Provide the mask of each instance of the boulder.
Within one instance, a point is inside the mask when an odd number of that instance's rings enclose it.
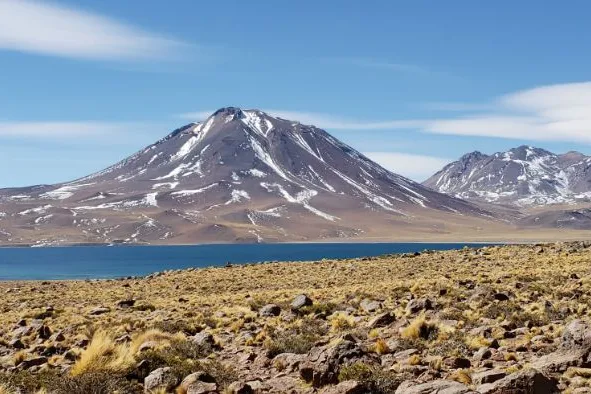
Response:
[[[383,313],[379,314],[373,318],[368,322],[368,328],[373,329],[373,328],[384,327],[389,325],[393,323],[396,319],[394,314],[387,312],[388,313]]]
[[[26,347],[20,339],[16,338],[9,341],[8,345],[13,348],[18,349],[23,349]]]
[[[228,386],[226,391],[230,394],[254,394],[255,392],[254,390],[249,383],[246,383],[237,381],[232,383]]]
[[[304,294],[300,294],[294,298],[290,306],[292,310],[297,311],[307,306],[309,306],[313,305],[313,301],[306,295]]]
[[[559,392],[558,387],[558,381],[552,377],[548,376],[537,370],[533,369],[528,369],[510,375],[493,383],[480,385],[477,389],[480,394],[510,394],[517,393],[553,394]]]
[[[110,308],[104,307],[98,307],[93,309],[88,313],[92,316],[96,316],[104,314],[110,312]]]
[[[476,385],[486,384],[493,383],[506,377],[508,375],[504,371],[498,370],[489,370],[472,374],[472,383]]]
[[[136,302],[135,300],[131,299],[127,299],[125,300],[121,300],[117,302],[117,307],[122,308],[129,308],[134,306]]]
[[[215,340],[212,334],[205,331],[202,331],[189,338],[190,341],[199,346],[205,346],[214,347],[215,345]]]
[[[29,359],[28,359],[21,362],[18,366],[23,369],[29,369],[33,367],[36,367],[41,366],[47,363],[48,359],[45,357],[37,357]]]
[[[558,373],[564,372],[570,367],[580,367],[584,368],[591,367],[591,330],[588,324],[580,320],[575,320],[566,327],[563,332],[559,349],[555,352],[544,356],[535,361],[531,364],[532,368],[539,370],[546,373]]]
[[[278,305],[274,304],[270,304],[263,306],[259,311],[259,315],[262,317],[273,317],[277,316],[281,313],[281,309]]]
[[[338,383],[338,377],[341,366],[361,362],[369,364],[376,364],[380,361],[373,355],[365,354],[361,347],[352,341],[343,340],[335,345],[329,345],[313,348],[308,354],[306,358],[300,365],[300,375],[304,381],[311,383],[313,387],[321,387],[330,384],[334,384]]]
[[[372,313],[378,311],[382,306],[380,302],[371,300],[369,299],[365,299],[361,301],[360,305],[361,309],[367,313]]]
[[[401,384],[396,391],[395,394],[477,394],[476,392],[471,390],[466,386],[458,382],[446,380],[437,380],[426,383],[418,383],[410,381],[406,381]]]
[[[406,308],[407,313],[412,314],[414,314],[424,310],[432,310],[433,308],[433,304],[431,300],[427,298],[422,298],[420,299],[414,299],[409,301]]]
[[[178,380],[170,367],[165,367],[163,368],[159,368],[151,372],[144,380],[144,393],[150,393],[157,389],[163,389],[167,391],[171,390],[178,384]]]
[[[321,394],[363,394],[367,392],[362,384],[356,381],[350,380],[342,382],[335,386],[328,387],[321,391]]]

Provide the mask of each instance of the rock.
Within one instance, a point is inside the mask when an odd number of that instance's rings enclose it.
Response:
[[[506,377],[508,375],[504,371],[498,370],[487,370],[489,371],[480,372],[472,374],[472,380],[473,384],[478,385],[484,384],[493,383]]]
[[[473,359],[476,361],[480,361],[490,359],[492,355],[492,353],[490,349],[485,347],[482,347],[474,354]]]
[[[129,300],[122,300],[117,302],[117,307],[122,308],[129,308],[134,306],[136,302],[136,301],[132,299],[127,299]]]
[[[15,338],[21,338],[21,337],[30,335],[33,331],[34,330],[33,327],[25,326],[19,326],[19,327],[15,329],[12,333],[12,336]]]
[[[486,394],[503,394],[522,393],[551,394],[558,393],[558,381],[555,379],[546,375],[541,372],[534,369],[522,371],[510,375],[493,383],[480,385],[477,389],[479,393]]]
[[[375,328],[388,326],[394,322],[396,318],[395,318],[394,314],[388,312],[386,313],[379,314],[373,318],[369,321],[367,326],[371,329]]]
[[[350,380],[349,381],[345,381],[338,384],[338,385],[326,388],[320,394],[363,394],[367,392],[362,384],[356,381]]]
[[[104,314],[110,312],[110,308],[104,307],[99,307],[92,309],[89,313],[90,315],[95,316]]]
[[[259,393],[263,391],[263,385],[261,381],[257,380],[252,380],[245,383],[247,384],[253,389],[255,393]]]
[[[125,334],[115,339],[115,342],[119,344],[126,343],[128,343],[132,341],[132,339],[130,335],[129,334]]]
[[[76,361],[78,357],[78,355],[74,350],[70,349],[71,350],[67,350],[63,355],[64,359],[70,361]]]
[[[37,358],[33,358],[22,361],[18,366],[23,369],[29,369],[33,367],[40,366],[46,364],[49,360],[45,357],[35,357]]]
[[[408,359],[411,356],[420,353],[418,349],[406,349],[408,350],[401,351],[394,354],[393,357],[394,359],[399,361]]]
[[[378,311],[382,307],[380,302],[376,301],[373,301],[369,299],[365,299],[361,301],[360,305],[361,309],[367,313],[372,313]]]
[[[230,394],[254,394],[255,392],[253,388],[247,383],[241,382],[233,382],[228,386],[226,391]]]
[[[423,298],[419,299],[414,299],[410,301],[409,302],[406,308],[406,311],[411,314],[414,314],[424,310],[431,310],[433,309],[433,305],[431,300],[427,298]]]
[[[19,338],[14,338],[16,339],[13,339],[7,344],[11,347],[17,349],[23,349],[26,347],[23,343]]]
[[[406,381],[401,384],[395,392],[395,394],[477,394],[476,392],[471,390],[466,386],[458,382],[445,380],[438,380],[420,384],[410,381]]]
[[[563,332],[559,349],[555,352],[542,357],[532,363],[531,367],[546,373],[553,373],[564,372],[570,367],[591,367],[591,330],[588,324],[580,320],[575,320],[566,327]]]
[[[453,369],[466,369],[471,367],[471,363],[469,359],[458,357],[449,357],[451,358],[446,358],[444,362],[447,366]]]
[[[189,338],[190,341],[199,346],[207,346],[211,347],[215,346],[215,340],[212,334],[205,331],[202,331]]]
[[[561,349],[567,350],[585,348],[591,347],[591,330],[588,324],[581,320],[575,320],[564,328],[561,340]]]
[[[138,352],[140,353],[145,351],[154,349],[158,347],[159,345],[160,344],[156,341],[147,341],[143,343],[138,347]]]
[[[49,339],[55,342],[61,342],[65,340],[66,338],[64,334],[60,331],[52,335],[53,336]]]
[[[348,365],[357,362],[362,362],[370,364],[377,364],[379,361],[375,355],[366,355],[358,344],[343,339],[342,341],[333,346],[329,345],[313,348],[308,354],[306,358],[300,365],[299,372],[303,380],[310,383],[317,388],[325,385],[338,383],[338,375],[342,365]]]
[[[281,313],[281,309],[278,305],[274,304],[270,304],[263,306],[259,311],[259,315],[263,317],[273,317],[277,316]]]
[[[292,310],[297,311],[307,306],[311,306],[313,305],[313,301],[306,295],[305,294],[301,294],[301,295],[296,296],[290,305]]]
[[[167,391],[172,390],[178,384],[178,380],[170,367],[165,367],[163,368],[159,368],[151,372],[144,380],[144,393],[150,393],[158,389],[163,389]]]
[[[187,386],[186,394],[218,394],[217,383],[212,383],[197,381]]]
[[[273,360],[274,365],[281,365],[285,372],[293,372],[298,370],[300,364],[306,359],[306,355],[301,354],[287,353],[283,353],[274,357]]]
[[[45,339],[49,339],[51,336],[51,331],[49,327],[45,325],[40,325],[42,326],[38,327],[36,333],[38,338]]]
[[[510,298],[508,294],[503,292],[501,292],[493,294],[493,299],[497,300],[498,301],[508,301]]]
[[[277,376],[267,380],[263,384],[264,390],[266,390],[261,392],[277,393],[286,393],[293,394],[302,392],[302,382],[294,377],[288,376]],[[259,392],[261,391],[255,391],[255,392]]]

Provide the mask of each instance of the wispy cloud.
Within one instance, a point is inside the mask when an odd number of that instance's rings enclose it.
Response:
[[[511,93],[492,100],[488,103],[433,103],[434,107],[442,111],[464,113],[458,116],[439,117],[431,119],[414,119],[366,120],[324,113],[275,109],[263,110],[272,115],[331,130],[356,130],[360,131],[379,130],[414,130],[425,133],[481,137],[495,137],[499,138],[538,141],[557,141],[587,143],[591,144],[591,82],[582,82],[544,86]],[[208,116],[212,111],[203,111],[183,115],[192,119],[199,119]]]
[[[101,60],[129,60],[168,59],[177,57],[186,44],[100,15],[47,2],[40,2],[32,0],[0,0],[0,49],[73,58]]]
[[[107,139],[117,136],[121,136],[137,128],[143,124],[136,122],[110,122],[82,121],[70,122],[66,121],[60,122],[55,121],[41,122],[16,122],[18,121],[4,122],[0,122],[0,138],[41,138],[54,140],[75,137],[85,137]]]
[[[393,62],[370,58],[360,57],[339,57],[330,59],[333,61],[358,67],[379,69],[386,70],[409,73],[419,73],[417,74],[433,73],[433,71],[423,66],[412,64]]]
[[[431,133],[471,136],[481,136],[540,141],[565,141],[591,143],[591,82],[582,82],[544,86],[513,93],[500,97],[493,102],[494,110],[468,116],[440,119],[429,122],[422,130]]]
[[[440,170],[452,160],[444,158],[424,155],[411,154],[398,152],[363,152],[366,156],[375,161],[387,169],[417,181],[423,181],[435,173]]]
[[[495,105],[490,103],[481,103],[459,102],[428,102],[419,105],[420,108],[433,111],[452,112],[477,112],[493,110],[495,109]]]
[[[276,109],[261,109],[270,115],[288,120],[295,121],[305,124],[312,125],[320,128],[336,130],[376,130],[399,129],[410,129],[419,127],[424,125],[426,121],[408,120],[401,120],[371,121],[355,119],[318,112],[299,111]],[[200,121],[205,119],[211,115],[214,111],[198,111],[181,114],[180,117],[187,120]]]

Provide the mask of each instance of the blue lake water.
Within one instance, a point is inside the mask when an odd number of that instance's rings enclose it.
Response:
[[[145,275],[162,270],[225,265],[227,261],[236,264],[270,261],[298,261],[318,260],[324,258],[349,258],[397,253],[418,252],[425,250],[440,250],[459,249],[465,246],[477,246],[477,244],[423,243],[314,243],[310,244],[225,244],[185,246],[90,246],[35,248],[0,248],[0,280],[111,278],[116,277]]]

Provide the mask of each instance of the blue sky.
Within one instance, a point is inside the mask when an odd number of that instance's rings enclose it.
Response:
[[[528,143],[558,152],[578,150],[591,155],[591,52],[587,50],[591,27],[588,22],[591,3],[580,1],[544,3],[534,2],[415,1],[411,2],[342,0],[283,2],[264,0],[249,2],[227,0],[223,2],[180,0],[169,2],[146,0],[139,2],[111,0],[93,1],[58,1],[0,0],[0,187],[66,181],[106,167],[208,111],[231,105],[265,110],[325,128],[339,138],[393,170],[420,181],[447,162],[475,149],[490,153]]]

